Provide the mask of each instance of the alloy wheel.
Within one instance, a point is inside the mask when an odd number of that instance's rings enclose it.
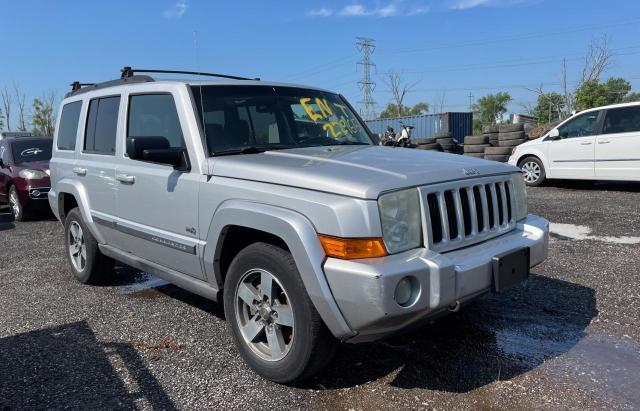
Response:
[[[11,209],[13,214],[16,219],[19,217],[20,213],[20,206],[19,201],[17,197],[17,195],[15,191],[11,191],[9,198],[9,201]]]
[[[540,178],[541,172],[541,168],[537,163],[532,161],[527,161],[529,162],[524,163],[521,168],[523,173],[523,177],[526,183],[535,183]]]
[[[271,273],[263,269],[253,269],[246,272],[242,277],[236,290],[234,299],[236,319],[239,330],[245,343],[255,355],[266,361],[277,361],[283,359],[289,352],[292,346],[294,338],[294,317],[289,298],[286,291],[278,279]]]
[[[69,254],[70,254],[71,261],[74,267],[78,272],[82,272],[86,266],[87,258],[87,251],[81,226],[74,220],[69,226],[68,241]]]

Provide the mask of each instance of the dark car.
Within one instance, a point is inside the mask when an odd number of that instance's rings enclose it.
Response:
[[[16,220],[20,221],[39,213],[50,213],[50,208],[47,199],[50,188],[49,163],[52,153],[52,137],[25,137],[15,138],[11,137],[0,140],[0,204],[8,204]]]

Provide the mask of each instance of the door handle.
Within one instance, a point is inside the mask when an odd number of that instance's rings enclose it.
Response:
[[[87,169],[85,168],[78,167],[74,167],[72,172],[79,176],[85,176],[87,173]]]
[[[586,141],[584,142],[579,143],[582,145],[591,145],[592,143],[593,142]]]
[[[135,176],[131,175],[124,174],[122,173],[118,173],[120,174],[116,174],[116,179],[121,182],[127,184],[134,184],[135,182]]]
[[[598,144],[606,144],[611,142],[611,140],[600,140],[599,139]]]

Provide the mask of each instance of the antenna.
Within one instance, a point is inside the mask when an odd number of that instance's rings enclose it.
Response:
[[[356,43],[357,48],[362,54],[362,59],[355,64],[363,66],[363,78],[358,82],[358,86],[362,92],[362,100],[358,102],[361,106],[360,114],[365,119],[373,119],[376,117],[375,108],[376,103],[373,99],[372,93],[375,88],[376,83],[371,80],[371,68],[377,66],[371,62],[371,55],[375,49],[374,39],[363,37],[356,37],[357,42]]]

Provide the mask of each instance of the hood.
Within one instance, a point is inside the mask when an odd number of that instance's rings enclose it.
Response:
[[[49,170],[49,162],[50,161],[46,160],[45,161],[41,161],[23,162],[15,164],[15,168],[20,169],[27,169],[38,170],[46,172],[50,171]]]
[[[210,159],[211,175],[284,185],[366,199],[376,199],[383,192],[409,187],[488,175],[518,172],[517,168],[506,164],[453,154],[447,154],[433,151],[375,146],[329,146],[270,151],[262,153],[214,157]]]

